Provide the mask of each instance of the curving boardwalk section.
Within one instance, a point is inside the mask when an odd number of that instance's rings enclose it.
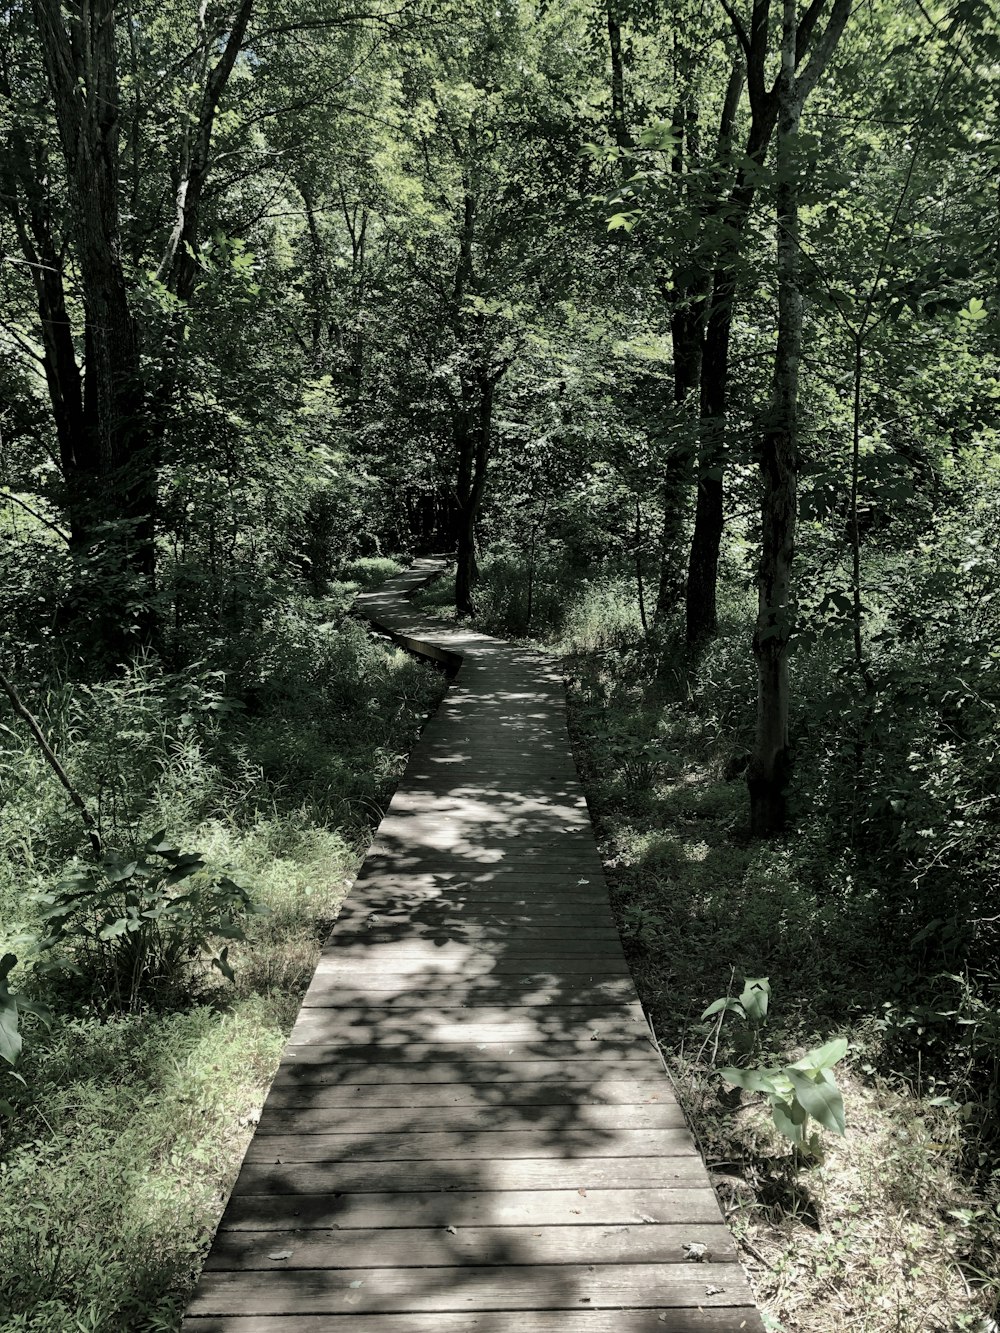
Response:
[[[614,925],[587,808],[571,757],[561,681],[553,665],[535,653],[419,615],[405,597],[440,566],[420,561],[359,603],[363,614],[406,644],[462,668],[414,753],[318,966],[183,1327],[185,1333],[680,1333],[763,1328],[714,1195],[650,1038]]]

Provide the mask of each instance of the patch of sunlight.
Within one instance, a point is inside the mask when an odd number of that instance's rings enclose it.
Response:
[[[699,840],[701,841],[684,844],[683,851],[686,861],[699,863],[703,862],[708,858],[710,851],[709,844],[703,840]]]

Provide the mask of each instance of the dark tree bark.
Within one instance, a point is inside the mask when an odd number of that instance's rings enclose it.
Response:
[[[59,452],[60,469],[64,484],[63,500],[72,547],[82,549],[86,542],[86,506],[82,506],[80,478],[96,475],[97,461],[84,420],[83,381],[74,346],[65,291],[62,254],[56,242],[49,198],[43,184],[48,175],[48,161],[44,141],[30,142],[22,126],[14,125],[8,133],[5,152],[0,160],[0,188],[34,286],[43,356],[43,364]],[[9,82],[0,77],[0,91],[10,98]]]
[[[183,135],[175,187],[175,220],[156,276],[183,301],[189,303],[194,293],[199,267],[201,208],[204,191],[211,167],[211,146],[219,104],[243,45],[253,10],[254,0],[242,0],[224,34],[211,33],[206,26],[206,4],[202,4],[198,12],[200,67],[197,81],[203,86],[195,125]],[[209,62],[210,51],[220,36],[225,36],[224,47],[213,66]]]
[[[696,513],[688,570],[686,625],[688,643],[694,647],[713,635],[717,628],[717,572],[724,526],[724,486],[730,350],[733,314],[738,285],[738,265],[744,231],[756,194],[755,173],[766,157],[778,115],[778,84],[765,86],[770,0],[754,0],[749,32],[734,9],[723,0],[745,58],[751,122],[744,154],[749,166],[740,166],[732,190],[719,211],[728,236],[715,264],[702,363],[701,412]],[[793,71],[802,63],[812,44],[813,52],[795,84],[803,103],[820,77],[842,33],[850,11],[850,0],[835,0],[822,38],[812,40],[827,0],[811,0],[799,23],[793,54]]]
[[[87,541],[101,539],[112,557],[107,573],[137,576],[147,605],[154,590],[155,566],[153,541],[156,497],[156,455],[145,412],[139,333],[131,308],[122,259],[119,208],[119,99],[114,0],[62,6],[58,0],[32,0],[72,203],[72,231],[85,311],[82,452],[88,466],[78,467],[73,480],[82,487],[77,513],[87,512]],[[115,597],[109,590],[109,625],[125,607],[111,607]],[[123,587],[119,599],[126,603],[132,599]],[[61,382],[72,382],[71,371]]]
[[[460,425],[457,433],[459,449],[457,495],[458,502],[457,523],[458,533],[455,593],[456,610],[461,617],[474,614],[474,590],[478,577],[476,550],[476,528],[485,491],[491,442],[494,390],[497,378],[483,368],[472,381],[463,384],[463,399]]]
[[[790,774],[788,645],[793,628],[793,593],[792,572],[797,514],[798,448],[798,384],[803,335],[803,306],[800,285],[799,209],[796,148],[802,108],[846,25],[851,0],[836,0],[829,24],[815,59],[799,80],[795,76],[798,41],[796,0],[783,0],[781,69],[778,85],[779,126],[776,177],[778,324],[771,408],[763,435],[760,464],[762,484],[762,541],[758,583],[758,613],[753,642],[758,674],[757,714],[754,744],[747,772],[752,833],[759,838],[783,832],[787,819],[787,788]]]
[[[764,71],[767,54],[770,0],[755,0],[749,35],[733,15],[746,63],[746,77],[752,119],[744,151],[751,167],[741,166],[729,195],[720,206],[719,215],[726,225],[726,240],[715,257],[701,363],[700,411],[695,520],[689,559],[686,595],[686,635],[689,645],[697,646],[716,633],[718,565],[724,526],[724,480],[730,349],[733,312],[738,282],[738,265],[744,229],[757,191],[751,172],[764,161],[777,115],[777,89],[765,89]],[[720,136],[720,165],[728,145],[743,83],[743,63],[738,62],[729,81]]]
[[[612,131],[616,144],[620,150],[632,147],[632,141],[628,128],[625,101],[624,78],[624,65],[621,36],[620,4],[618,0],[606,0],[605,6],[611,68]]]
[[[750,798],[751,832],[758,837],[780,832],[786,824],[786,789],[790,768],[788,724],[789,695],[787,648],[792,625],[791,580],[797,510],[798,379],[802,340],[802,300],[799,284],[799,251],[798,193],[793,155],[802,110],[794,75],[796,24],[795,0],[784,0],[782,62],[779,80],[779,121],[777,159],[777,239],[778,327],[771,412],[763,437],[760,464],[762,483],[762,545],[758,585],[758,614],[753,643],[758,672],[758,695],[755,740],[747,775]]]

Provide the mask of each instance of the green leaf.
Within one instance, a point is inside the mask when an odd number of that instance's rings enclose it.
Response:
[[[791,1068],[798,1070],[816,1070],[829,1069],[839,1062],[846,1054],[848,1049],[848,1041],[843,1038],[837,1038],[810,1052],[800,1060],[794,1063]]]
[[[772,1080],[772,1071],[749,1069],[741,1069],[733,1067],[723,1067],[718,1072],[723,1078],[734,1085],[749,1091],[758,1092],[771,1096],[774,1092],[774,1086]]]
[[[228,961],[228,946],[222,950],[218,956],[212,959],[212,965],[220,971],[226,979],[231,982],[235,982],[235,975],[231,966]]]
[[[18,1014],[27,1013],[37,1018],[47,1026],[51,1026],[52,1014],[48,1006],[38,1001],[28,1000],[19,995],[15,999]]]
[[[22,1040],[18,1030],[18,1013],[16,1001],[7,991],[5,985],[0,995],[0,1058],[12,1066],[16,1064],[22,1049]]]
[[[767,1013],[770,988],[768,977],[761,978],[745,978],[744,990],[740,997],[740,1001],[749,1021],[759,1024],[765,1021]]]
[[[183,861],[178,862],[166,876],[163,882],[167,886],[172,886],[189,877],[204,866],[204,862],[199,858],[192,859],[184,857]]]
[[[772,1116],[774,1124],[782,1135],[793,1143],[798,1144],[803,1143],[805,1138],[804,1127],[807,1120],[807,1114],[803,1107],[795,1100],[788,1102],[775,1098],[772,1102]]]
[[[239,926],[231,922],[223,922],[218,924],[213,928],[212,933],[220,937],[233,940],[241,940],[245,939],[245,933]]]
[[[98,937],[100,940],[107,941],[122,935],[129,929],[129,921],[125,918],[119,918],[104,925],[100,931]]]
[[[845,1131],[845,1115],[842,1097],[832,1077],[822,1069],[814,1077],[804,1071],[790,1067],[784,1071],[795,1089],[797,1101],[822,1127],[843,1137]]]
[[[972,298],[967,307],[959,310],[959,317],[969,322],[977,322],[986,318],[987,316],[983,301],[977,298]]]
[[[126,864],[119,864],[109,865],[105,871],[108,880],[112,883],[118,883],[130,879],[134,873],[138,864],[135,860]]]
[[[738,1012],[745,1017],[745,1012],[740,1002],[730,997],[724,997],[715,1001],[707,1007],[701,1017],[701,1021],[705,1021],[708,1018],[723,1010]]]

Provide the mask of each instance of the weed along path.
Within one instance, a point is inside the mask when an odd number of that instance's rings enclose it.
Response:
[[[368,618],[417,651],[461,667],[417,747],[318,966],[183,1327],[185,1333],[667,1333],[762,1328],[728,1231],[649,1034],[613,923],[594,835],[569,748],[561,679],[543,656],[420,614],[406,598],[440,566],[420,560],[358,603]]]

